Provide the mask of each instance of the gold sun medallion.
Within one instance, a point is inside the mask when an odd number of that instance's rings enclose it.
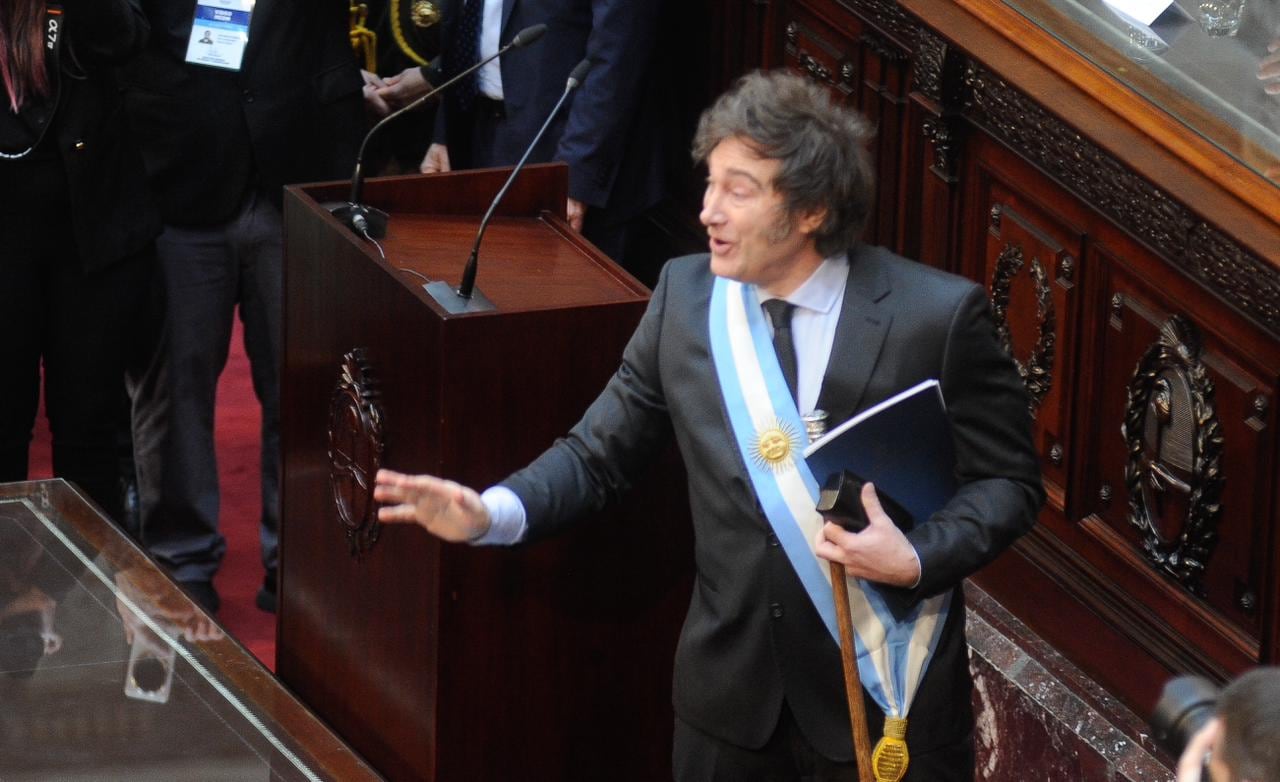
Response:
[[[758,466],[777,472],[791,465],[798,443],[797,435],[790,426],[780,421],[776,421],[771,425],[761,430],[757,435],[752,455]]]

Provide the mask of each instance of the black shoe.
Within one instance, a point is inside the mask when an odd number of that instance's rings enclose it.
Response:
[[[277,613],[277,571],[274,567],[266,571],[263,584],[256,596],[255,601],[256,606],[261,610],[268,613]]]
[[[211,581],[202,580],[200,581],[185,581],[180,583],[190,597],[198,603],[207,613],[212,614],[216,613],[220,606],[220,598]]]

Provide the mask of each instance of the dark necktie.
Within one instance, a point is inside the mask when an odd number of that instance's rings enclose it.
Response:
[[[479,62],[480,38],[485,0],[466,0],[454,33],[454,42],[447,58],[446,78],[452,78]],[[453,94],[459,108],[464,111],[469,110],[478,94],[478,76],[474,73],[459,81],[455,86]]]
[[[781,299],[771,299],[762,304],[771,320],[774,330],[773,343],[776,355],[791,394],[798,405],[797,384],[797,360],[791,326],[791,319],[796,306]]]

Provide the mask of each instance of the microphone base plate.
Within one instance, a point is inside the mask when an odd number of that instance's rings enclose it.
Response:
[[[491,311],[497,310],[495,306],[478,288],[473,288],[471,298],[464,298],[458,294],[457,289],[446,281],[436,281],[422,286],[426,293],[432,297],[449,314],[460,314]]]
[[[357,215],[363,216],[367,223],[369,236],[375,239],[380,239],[386,236],[389,217],[387,213],[374,207],[348,202],[325,202],[322,206],[340,222],[358,235],[362,235],[361,231],[355,228],[354,221]]]

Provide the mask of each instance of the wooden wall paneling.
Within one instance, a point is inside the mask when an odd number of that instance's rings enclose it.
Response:
[[[900,205],[907,197],[903,149],[908,124],[906,120],[907,92],[909,87],[910,53],[869,27],[860,36],[862,71],[859,106],[875,129],[873,148],[878,186],[875,203],[865,234],[866,240],[900,252],[898,221]]]
[[[1083,263],[1086,235],[1081,223],[1083,208],[1004,148],[985,139],[976,139],[967,176],[970,185],[965,224],[972,236],[963,273],[984,283],[991,297],[996,324],[1018,366],[1030,395],[1033,431],[1051,507],[1065,514],[1069,503],[1069,471],[1075,459],[1071,448],[1078,360],[1077,339],[1081,324],[1081,295],[1087,275]]]
[[[957,168],[963,151],[963,124],[959,115],[964,59],[944,40],[922,27],[911,64],[911,83],[903,142],[904,180],[899,206],[897,243],[903,255],[945,270],[958,272],[963,252],[960,246],[961,190]]]
[[[1144,565],[1142,573],[1162,585],[1164,604],[1192,602],[1196,637],[1216,666],[1235,673],[1242,665],[1261,660],[1262,591],[1275,560],[1271,550],[1259,545],[1273,526],[1276,436],[1265,419],[1277,386],[1280,349],[1227,315],[1226,308],[1179,277],[1158,277],[1150,265],[1156,261],[1136,247],[1109,243],[1096,248],[1100,267],[1107,269],[1098,321],[1094,420],[1085,432],[1084,452],[1094,454],[1082,494],[1088,500],[1082,526],[1110,545],[1123,538]],[[1229,648],[1208,639],[1207,626],[1216,626]],[[1137,524],[1145,517],[1152,521],[1145,532]],[[1162,416],[1167,424],[1157,429],[1155,420]]]

